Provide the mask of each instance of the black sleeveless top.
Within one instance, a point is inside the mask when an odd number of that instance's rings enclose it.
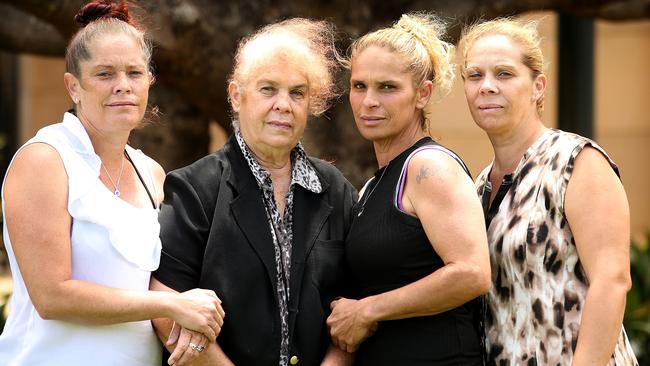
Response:
[[[346,242],[347,263],[359,298],[365,297],[389,291],[419,280],[445,265],[434,250],[426,235],[419,219],[400,211],[395,204],[395,196],[402,167],[410,154],[420,146],[437,144],[428,137],[420,140],[414,145],[397,156],[385,167],[375,173],[375,178],[368,186],[354,209],[354,217]],[[355,365],[369,366],[392,365],[482,365],[481,349],[476,320],[476,304],[472,301],[452,310],[435,315],[380,322],[376,333],[362,343],[356,354]]]

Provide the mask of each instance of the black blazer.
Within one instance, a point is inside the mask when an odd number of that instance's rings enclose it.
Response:
[[[180,292],[195,288],[213,289],[220,298],[226,314],[223,328],[216,341],[236,365],[278,365],[281,330],[276,287],[276,268],[274,248],[260,190],[235,139],[231,137],[223,149],[201,159],[189,166],[169,173],[164,184],[165,199],[160,211],[161,237],[163,248],[160,266],[154,275],[159,281]],[[356,200],[356,191],[334,166],[317,159],[309,158],[321,181],[324,190],[318,195],[296,185],[294,194],[292,262],[291,266],[289,311],[290,357],[297,356],[300,365],[319,365],[330,342],[325,321],[330,312],[329,305],[332,299],[345,293],[344,243],[351,221],[352,206]]]

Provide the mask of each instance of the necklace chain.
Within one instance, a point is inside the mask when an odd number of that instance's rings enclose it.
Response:
[[[368,200],[374,191],[380,183],[385,173],[388,169],[387,165],[382,172],[377,182],[370,191],[365,197],[365,198],[358,213],[357,214],[358,217],[360,217],[364,211],[365,206]]]
[[[113,180],[106,167],[102,161],[101,165],[103,168],[109,180],[114,187],[114,195],[118,197],[121,195],[119,188],[120,181],[123,174],[124,168],[124,157],[122,157],[121,164],[120,172],[116,182]]]

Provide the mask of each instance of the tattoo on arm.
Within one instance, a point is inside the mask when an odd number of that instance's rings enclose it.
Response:
[[[424,166],[422,167],[421,167],[420,171],[416,178],[416,182],[420,185],[421,181],[427,178],[432,176],[433,174],[430,170],[430,169]]]

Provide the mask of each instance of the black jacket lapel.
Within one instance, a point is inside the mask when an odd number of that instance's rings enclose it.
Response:
[[[234,135],[228,142],[232,147],[227,153],[232,164],[232,171],[228,181],[234,191],[238,192],[230,205],[231,210],[237,224],[253,249],[265,266],[273,289],[273,294],[277,293],[277,274],[274,248],[266,213],[259,188],[240,150]]]
[[[291,289],[289,307],[290,315],[289,322],[292,334],[295,321],[296,311],[299,307],[301,288],[304,275],[305,262],[310,253],[323,226],[331,213],[333,208],[325,199],[327,186],[325,181],[321,177],[321,182],[323,186],[323,193],[317,194],[309,191],[297,185],[294,195],[293,227],[292,262],[290,282]]]

